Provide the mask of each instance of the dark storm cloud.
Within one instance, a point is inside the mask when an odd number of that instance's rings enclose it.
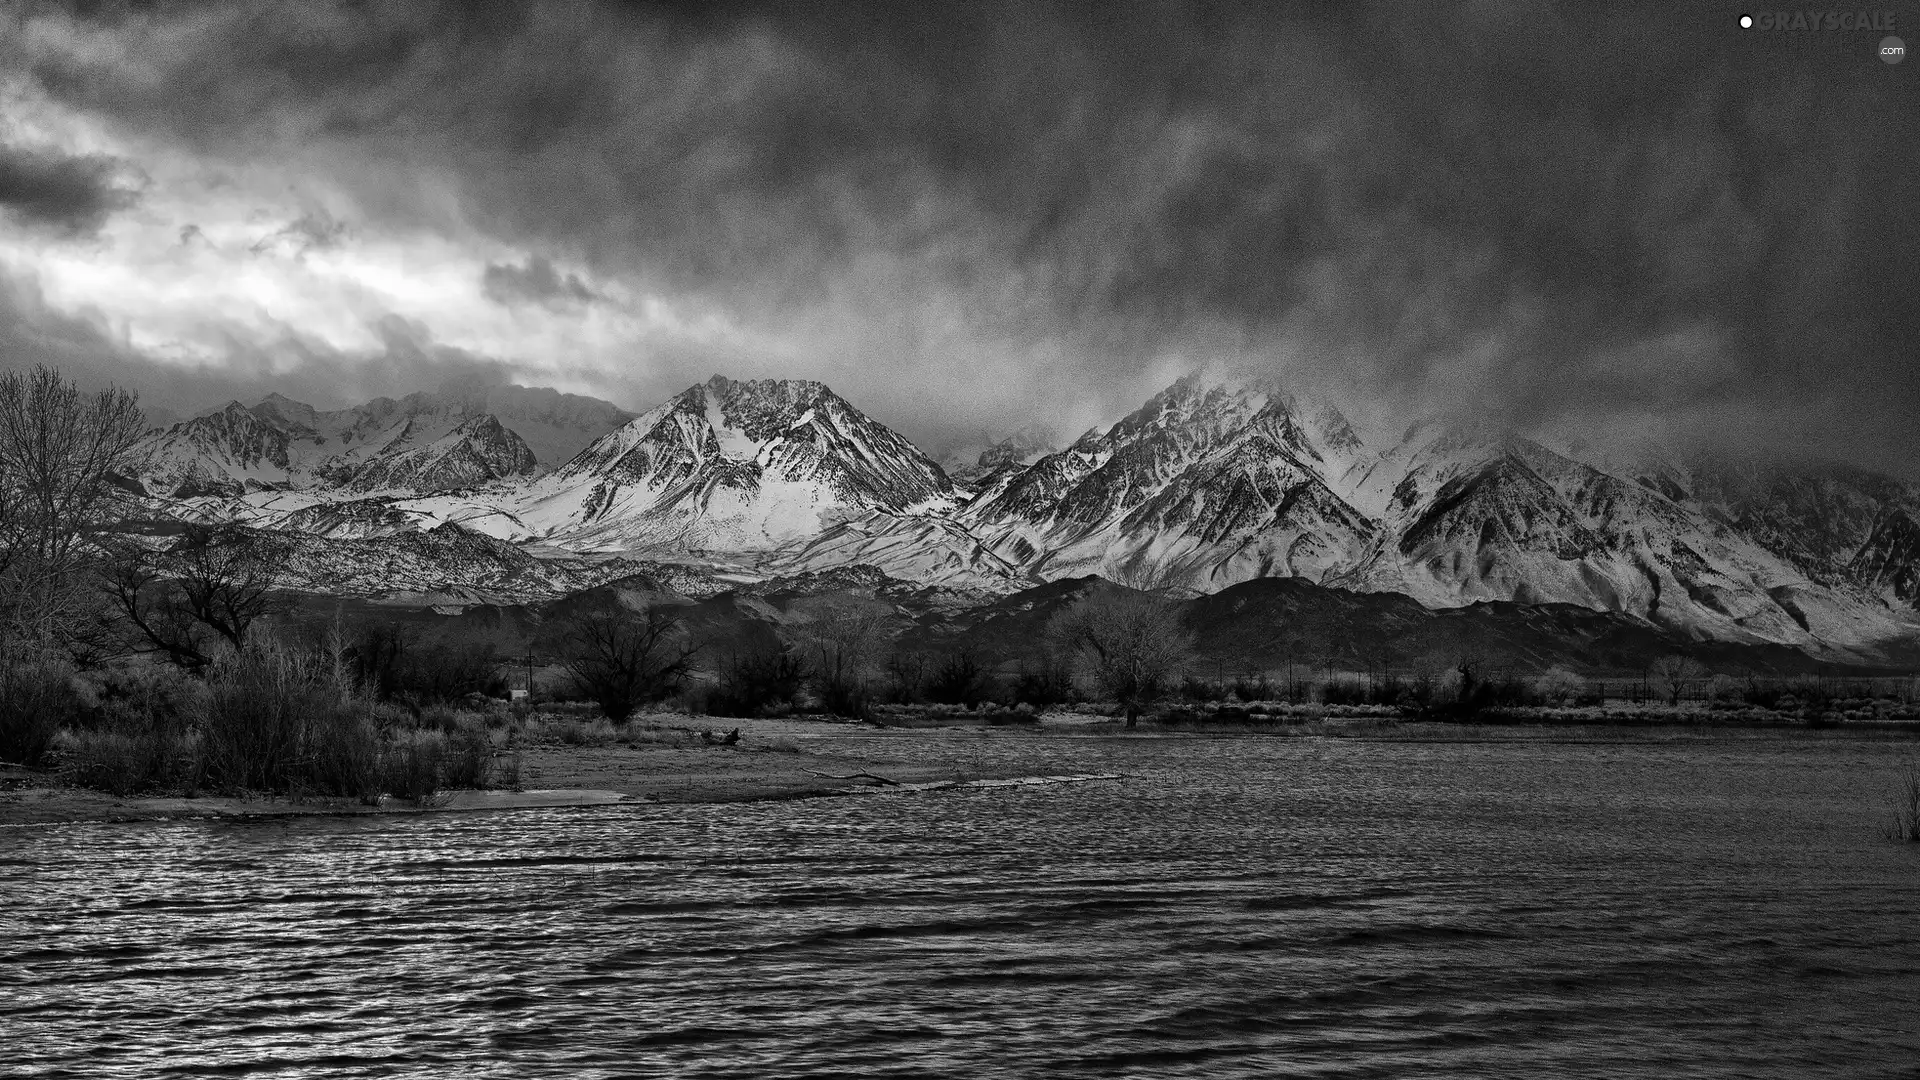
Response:
[[[21,223],[49,228],[62,234],[81,235],[94,234],[112,212],[132,206],[138,194],[120,182],[126,163],[103,155],[67,156],[44,150],[0,144],[0,209]]]
[[[1741,34],[1726,11],[1664,4],[1563,7],[1482,2],[1352,7],[1211,4],[692,6],[299,6],[175,22],[169,15],[116,16],[109,29],[150,65],[139,76],[44,56],[34,75],[55,96],[213,154],[244,158],[295,143],[339,147],[339,171],[371,218],[413,228],[445,215],[405,180],[409,170],[441,169],[458,179],[463,217],[503,242],[576,254],[595,273],[709,299],[770,326],[825,309],[876,373],[884,418],[932,442],[983,420],[964,403],[914,401],[912,375],[957,362],[916,311],[937,311],[975,346],[969,362],[999,361],[1018,402],[1105,393],[1172,357],[1271,365],[1418,408],[1456,409],[1527,425],[1614,415],[1639,428],[1722,426],[1919,470],[1920,305],[1914,305],[1920,105],[1904,70],[1877,63],[1866,36]]]
[[[600,298],[576,273],[560,273],[548,258],[536,256],[530,258],[523,264],[489,263],[482,273],[482,288],[485,295],[494,302],[508,305],[525,302],[549,304],[580,304],[592,302]]]

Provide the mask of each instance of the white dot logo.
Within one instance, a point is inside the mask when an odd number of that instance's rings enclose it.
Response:
[[[1890,36],[1883,39],[1880,43],[1878,51],[1880,58],[1889,65],[1897,65],[1904,60],[1906,50],[1901,38]]]
[[[1752,15],[1742,15],[1739,19],[1739,25],[1744,29],[1752,27],[1754,22]]]

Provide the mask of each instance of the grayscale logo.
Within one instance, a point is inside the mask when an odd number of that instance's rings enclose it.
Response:
[[[1762,12],[1755,14],[1742,14],[1737,21],[1741,28],[1768,31],[1797,32],[1819,31],[1834,32],[1877,31],[1885,33],[1895,29],[1897,13],[1892,11],[1803,11],[1790,12]]]

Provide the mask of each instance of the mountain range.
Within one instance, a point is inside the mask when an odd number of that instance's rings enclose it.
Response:
[[[326,413],[275,395],[249,407],[238,402],[148,434],[136,478],[155,515],[241,524],[299,553],[284,563],[285,585],[310,591],[453,604],[551,599],[647,568],[691,594],[850,571],[980,604],[1089,574],[1204,596],[1263,579],[1291,579],[1359,594],[1398,594],[1431,611],[1489,602],[1578,606],[1696,641],[1791,647],[1829,658],[1865,663],[1908,654],[1920,638],[1920,486],[1850,468],[1795,468],[1726,459],[1681,460],[1654,447],[1602,451],[1455,425],[1420,424],[1384,446],[1365,441],[1336,409],[1268,381],[1186,376],[1120,420],[1055,450],[1027,431],[946,467],[818,382],[712,378],[637,416],[593,399],[536,389],[463,384]],[[392,564],[391,581],[367,567]]]

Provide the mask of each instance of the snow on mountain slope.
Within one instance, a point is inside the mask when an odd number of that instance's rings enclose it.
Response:
[[[941,467],[955,484],[976,491],[1004,475],[1015,473],[1058,450],[1047,433],[1037,428],[1027,426],[998,441],[978,443],[951,451],[941,462]]]
[[[788,575],[821,572],[839,567],[868,566],[892,578],[980,594],[1004,593],[1038,584],[1038,580],[991,551],[961,524],[942,515],[906,515],[879,512],[835,522],[806,543],[778,552],[763,565],[767,572]]]
[[[1395,481],[1380,540],[1360,567],[1333,582],[1347,587],[1405,593],[1435,607],[1485,600],[1566,603],[1633,614],[1704,637],[1810,645],[1822,640],[1862,645],[1876,637],[1875,619],[1859,605],[1818,588],[1805,575],[1748,539],[1642,484],[1615,477],[1529,440],[1449,433],[1422,444],[1411,442],[1384,467]]]
[[[230,496],[286,484],[297,459],[287,432],[234,401],[218,411],[188,420],[148,436],[138,449],[137,477],[147,490],[184,498],[200,496]]]
[[[1346,421],[1330,407],[1305,407],[1271,383],[1244,384],[1189,375],[1105,431],[1091,431],[1069,447],[983,489],[960,515],[990,549],[1014,565],[1047,579],[1086,574],[1144,571],[1206,591],[1253,577],[1296,574],[1316,580],[1351,569],[1372,538],[1375,525],[1332,485],[1350,486],[1364,452]]]
[[[273,393],[251,408],[236,402],[148,437],[139,478],[150,492],[181,498],[237,494],[269,488],[349,488],[357,492],[396,486],[428,491],[527,473],[567,459],[595,439],[631,420],[632,415],[605,402],[549,390],[452,382],[436,392],[378,399],[347,409],[326,412]]]
[[[1157,580],[1210,592],[1253,577],[1294,576],[1339,587],[1410,595],[1432,608],[1486,600],[1572,604],[1642,617],[1696,637],[1785,644],[1869,657],[1882,642],[1913,635],[1920,626],[1908,603],[1918,577],[1910,505],[1856,477],[1847,483],[1773,480],[1769,492],[1799,493],[1799,499],[1701,499],[1701,476],[1644,447],[1604,462],[1620,469],[1633,462],[1631,479],[1503,432],[1419,424],[1383,454],[1367,449],[1336,411],[1289,396],[1271,384],[1182,379],[1107,431],[1090,432],[1072,446],[985,486],[959,516],[986,547],[1026,573],[1048,580],[1093,573]]]
[[[280,587],[310,592],[435,604],[524,603],[550,600],[645,570],[651,563],[620,559],[536,558],[519,547],[449,523],[372,539],[325,537],[297,532],[252,530],[248,538],[275,567]]]
[[[1900,543],[1920,518],[1920,486],[1853,468],[1829,465],[1792,467],[1714,457],[1694,464],[1686,480],[1688,497],[1705,512],[1752,537],[1754,541],[1824,585],[1854,585],[1876,592],[1890,587],[1892,600],[1917,608],[1912,587],[1897,584],[1920,574],[1911,545]]]
[[[876,510],[898,512],[951,505],[955,490],[940,469],[904,438],[865,416],[820,383],[797,381],[734,381],[716,375],[592,444],[559,469],[529,486],[515,508],[517,516],[548,541],[578,550],[667,549],[763,552],[813,538],[834,522]]]
[[[1879,517],[1867,539],[1849,563],[1848,570],[1856,582],[1892,605],[1903,605],[1920,611],[1920,523],[1904,511],[1892,510]]]
[[[381,455],[350,473],[343,486],[356,491],[403,489],[426,492],[471,487],[495,480],[534,474],[536,467],[535,455],[518,435],[501,425],[497,418],[489,414],[465,421],[446,434],[425,443]]]
[[[632,420],[635,415],[599,399],[516,385],[491,385],[475,380],[453,380],[433,392],[411,394],[390,404],[393,413],[419,417],[434,417],[454,424],[489,414],[525,443],[541,466],[549,468],[565,462],[596,439]]]

